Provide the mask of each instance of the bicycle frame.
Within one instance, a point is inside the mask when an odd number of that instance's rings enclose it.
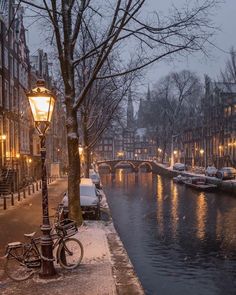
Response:
[[[7,246],[5,257],[8,259],[14,259],[25,265],[30,268],[40,267],[41,265],[41,258],[39,250],[36,243],[36,242],[40,240],[38,238],[34,239],[31,239],[30,243],[24,243],[26,244],[20,243],[18,244],[20,245],[12,246]],[[38,258],[38,260],[32,261],[28,261],[25,259],[31,255],[27,256],[32,250],[35,250]],[[20,256],[17,252],[17,249],[19,249],[22,248],[23,250],[23,252]],[[40,264],[39,262],[40,260]]]

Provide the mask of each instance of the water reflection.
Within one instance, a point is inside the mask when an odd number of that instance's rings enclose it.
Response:
[[[177,235],[178,222],[179,218],[178,213],[178,196],[177,185],[172,182],[171,183],[172,201],[171,211],[172,229],[172,234],[175,239]]]
[[[196,209],[196,219],[197,217],[196,226],[196,235],[200,240],[204,240],[206,227],[207,208],[207,206],[206,197],[204,193],[199,193],[197,200]]]
[[[114,222],[119,232],[147,294],[160,294],[164,295],[173,294],[213,295],[224,294],[236,294],[236,232],[235,227],[236,205],[236,198],[221,194],[200,193],[173,183],[170,179],[166,179],[160,176],[149,173],[131,173],[121,169],[114,175],[106,174],[102,175],[102,181],[106,190]]]

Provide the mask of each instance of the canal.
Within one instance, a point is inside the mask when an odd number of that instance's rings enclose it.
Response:
[[[136,174],[123,170],[117,170],[115,176],[108,173],[101,174],[103,183],[115,226],[123,242],[137,274],[147,295],[181,295],[185,294],[198,295],[236,295],[236,198],[222,193],[206,193],[194,191],[181,185],[174,184],[171,179],[150,173],[142,173]]]

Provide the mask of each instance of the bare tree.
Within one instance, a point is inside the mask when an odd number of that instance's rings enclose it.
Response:
[[[236,52],[234,48],[232,47],[230,51],[230,57],[227,61],[226,63],[225,70],[221,72],[221,76],[222,80],[225,84],[230,83],[236,83]]]
[[[186,125],[190,123],[192,124],[198,112],[202,95],[202,87],[199,78],[193,73],[189,71],[183,70],[184,71],[171,73],[159,81],[153,94],[153,99],[151,102],[152,106],[145,116],[147,124],[156,130],[157,137],[157,141],[162,148],[163,152],[162,162],[166,152],[169,152],[168,148],[170,147],[171,139],[173,135],[182,133]]]
[[[217,1],[213,0],[196,1],[193,7],[188,3],[179,10],[173,7],[167,18],[155,12],[151,18],[144,15],[144,8],[145,0],[123,0],[99,1],[81,0],[55,1],[57,0],[29,1],[23,0],[21,1],[39,13],[40,19],[44,16],[48,19],[53,31],[52,39],[56,44],[64,87],[67,123],[68,158],[69,162],[68,185],[69,205],[70,217],[81,223],[82,218],[79,203],[80,162],[78,150],[78,134],[77,111],[84,101],[95,80],[114,77],[129,73],[145,67],[168,56],[183,52],[192,52],[198,50],[205,51],[205,45],[213,32],[213,28],[209,19],[209,11],[213,8]],[[76,67],[80,67],[84,60],[93,57],[94,61],[89,77],[80,93],[76,96],[75,73]],[[101,75],[100,71],[104,64],[115,51],[121,58],[124,50],[130,53],[131,58],[128,63],[123,62],[118,65],[107,75]],[[75,58],[75,54],[85,30],[90,35],[90,47],[85,53]],[[97,30],[91,30],[94,25]]]

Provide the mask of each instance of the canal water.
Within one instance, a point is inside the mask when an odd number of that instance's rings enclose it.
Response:
[[[140,173],[136,175],[125,170],[117,170],[116,175],[106,174],[101,174],[102,180],[111,210],[115,226],[123,242],[137,274],[147,294],[154,295],[181,295],[185,294],[196,295],[236,295],[236,198],[222,193],[205,193],[196,191],[174,183],[171,179],[150,173]]]

